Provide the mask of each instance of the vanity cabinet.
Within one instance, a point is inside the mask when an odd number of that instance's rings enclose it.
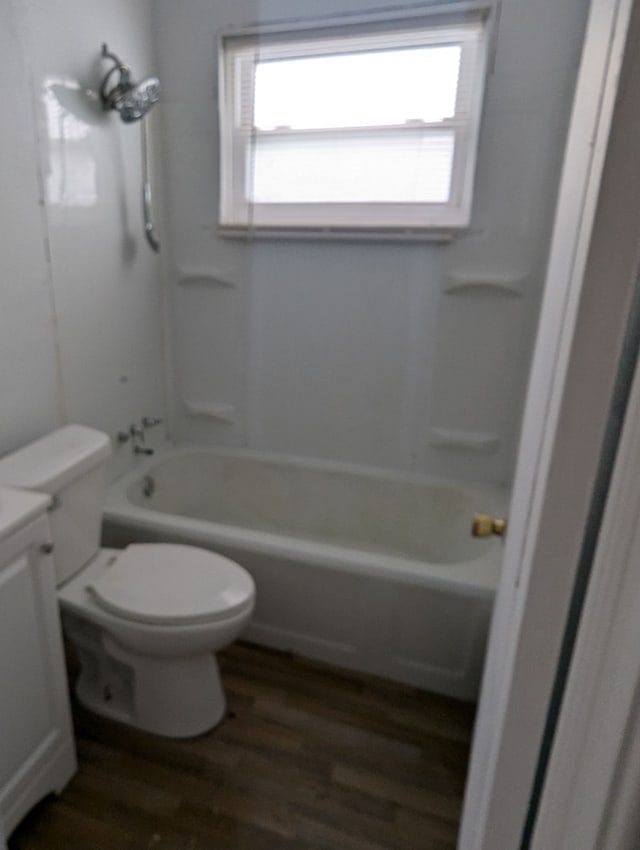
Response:
[[[49,524],[47,517],[48,497],[0,488],[0,845],[30,808],[49,793],[60,793],[76,770],[76,761],[57,601]]]

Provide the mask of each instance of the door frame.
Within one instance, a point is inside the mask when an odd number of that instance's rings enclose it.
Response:
[[[526,403],[505,548],[502,578],[496,599],[476,725],[458,847],[463,850],[516,850],[520,847],[566,623],[630,305],[629,268],[635,264],[635,247],[630,236],[624,246],[618,246],[616,228],[626,237],[625,210],[612,199],[606,216],[602,204],[607,192],[607,155],[619,114],[614,117],[633,0],[592,0],[566,149],[540,321]],[[616,247],[613,275],[604,263],[613,241]]]
[[[606,464],[613,469],[568,673],[531,842],[531,850],[544,850],[549,847],[587,849],[636,847],[640,822],[636,793],[640,782],[640,739],[635,730],[637,713],[640,707],[640,620],[637,613],[640,600],[640,385],[638,358],[640,330],[640,127],[637,105],[640,98],[640,9],[632,13],[618,99],[599,206],[604,224],[612,229],[611,239],[599,241],[602,264],[608,271],[607,285],[613,276],[627,275],[629,288],[636,290],[620,374],[612,424],[615,433],[622,428],[614,460],[609,450]],[[610,247],[614,244],[628,257],[622,264]],[[631,393],[625,409],[625,386],[631,384]],[[624,210],[624,227],[620,229],[621,215],[613,210]]]
[[[532,850],[547,850],[550,846],[562,850],[598,850],[602,848],[636,848],[640,821],[637,796],[640,779],[640,737],[636,730],[640,699],[640,619],[637,614],[640,598],[640,394],[640,369],[636,371],[585,603],[531,843]]]

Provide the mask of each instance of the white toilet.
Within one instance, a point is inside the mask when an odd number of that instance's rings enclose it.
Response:
[[[50,516],[54,546],[53,556],[65,634],[76,649],[81,668],[75,691],[81,702],[96,712],[151,732],[172,737],[187,737],[201,734],[216,725],[225,713],[225,699],[214,653],[236,639],[251,617],[256,598],[253,579],[242,567],[227,558],[196,547],[166,544],[136,544],[123,550],[101,549],[99,544],[106,461],[112,449],[105,433],[70,424],[0,460],[0,483],[47,493],[53,497]]]

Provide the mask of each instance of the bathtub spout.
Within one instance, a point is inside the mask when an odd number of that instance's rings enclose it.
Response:
[[[150,475],[145,475],[143,479],[143,493],[147,498],[151,498],[155,491],[155,482],[154,478]]]

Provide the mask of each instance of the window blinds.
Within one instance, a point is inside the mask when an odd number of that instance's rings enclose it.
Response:
[[[463,225],[469,213],[471,182],[484,77],[485,46],[483,17],[477,13],[454,24],[404,27],[358,31],[285,33],[246,37],[230,37],[223,39],[223,85],[221,91],[222,175],[221,224],[241,226],[312,227],[434,227]]]

